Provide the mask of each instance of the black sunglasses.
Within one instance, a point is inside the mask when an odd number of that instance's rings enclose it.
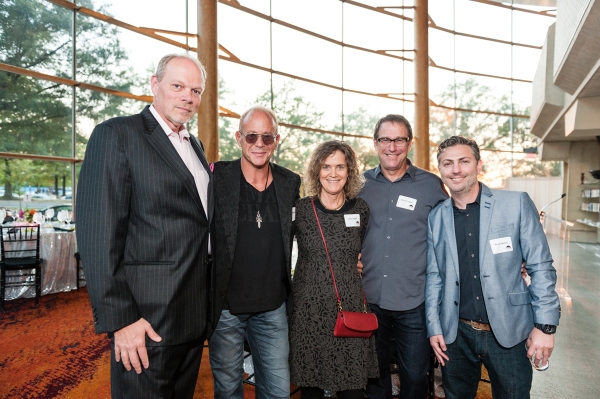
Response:
[[[253,133],[245,134],[242,132],[240,132],[241,136],[245,138],[245,140],[248,144],[252,144],[256,143],[259,137],[261,137],[263,144],[267,146],[271,145],[275,142],[276,136],[275,136],[271,134],[261,134]]]

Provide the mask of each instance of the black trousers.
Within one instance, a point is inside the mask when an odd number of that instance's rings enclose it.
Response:
[[[147,347],[150,366],[147,370],[142,367],[142,374],[137,374],[134,369],[127,371],[121,362],[117,363],[115,359],[114,346],[115,341],[111,340],[111,395],[113,399],[131,399],[135,398],[146,399],[180,399],[193,398],[200,367],[204,339],[199,339],[181,345],[159,346]]]

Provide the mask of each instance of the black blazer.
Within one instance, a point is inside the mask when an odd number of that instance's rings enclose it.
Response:
[[[77,239],[93,311],[96,333],[113,332],[142,318],[146,319],[163,339],[159,344],[147,339],[147,345],[173,345],[204,337],[207,327],[208,287],[207,268],[209,228],[213,213],[212,176],[208,189],[208,212],[203,208],[193,177],[147,106],[141,114],[111,119],[102,123],[95,128],[88,143],[77,190]],[[191,135],[192,147],[208,172],[209,168],[200,142]]]
[[[215,224],[214,228],[215,258],[214,288],[213,329],[217,325],[224,303],[233,263],[237,237],[241,171],[241,159],[235,161],[215,163],[213,175],[215,191]],[[292,211],[296,201],[299,197],[299,191],[301,180],[297,174],[283,167],[270,163],[277,197],[284,247],[288,280],[291,285],[292,219]],[[291,309],[291,297],[288,301],[288,309]]]

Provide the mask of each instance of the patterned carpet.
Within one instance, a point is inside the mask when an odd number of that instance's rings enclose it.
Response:
[[[42,296],[39,306],[35,306],[34,299],[20,299],[5,302],[5,311],[0,311],[0,398],[13,399],[44,399],[59,398],[82,399],[110,399],[109,368],[109,341],[104,334],[98,335],[94,333],[91,310],[87,290],[84,288],[79,291]],[[213,397],[213,382],[208,360],[208,350],[204,349],[202,364],[195,392],[194,399],[209,399]],[[489,384],[481,383],[476,399],[491,399]],[[255,395],[253,386],[245,384],[245,399],[253,399]],[[301,395],[297,393],[291,397],[297,399]]]
[[[110,398],[109,386],[107,380],[109,373],[109,342],[105,335],[96,335],[93,330],[91,311],[87,291],[83,290],[45,296],[41,298],[39,306],[34,306],[34,299],[20,299],[6,302],[4,312],[0,312],[0,366],[1,370],[0,385],[0,398],[51,398],[68,397],[79,398]]]
[[[19,299],[5,302],[5,311],[0,311],[0,398],[13,399],[42,399],[59,398],[82,399],[110,399],[109,341],[105,334],[95,335],[93,327],[92,314],[87,291],[84,287],[82,290],[43,296],[40,300],[39,306],[35,306],[34,299]],[[205,349],[202,359],[202,365],[195,392],[194,399],[209,399],[213,397],[213,383],[208,360],[208,350]],[[254,387],[245,384],[245,398],[254,399]]]

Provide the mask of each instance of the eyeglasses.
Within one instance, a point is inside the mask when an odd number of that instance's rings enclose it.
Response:
[[[276,136],[271,134],[263,134],[251,133],[245,134],[242,132],[240,132],[241,136],[245,138],[245,141],[249,144],[255,144],[260,136],[264,145],[269,146],[273,144],[275,142]]]
[[[392,142],[396,145],[402,147],[402,146],[406,146],[408,142],[410,139],[407,137],[399,137],[395,139],[391,139],[386,137],[382,138],[377,138],[377,140],[381,145],[386,146],[390,146]]]

